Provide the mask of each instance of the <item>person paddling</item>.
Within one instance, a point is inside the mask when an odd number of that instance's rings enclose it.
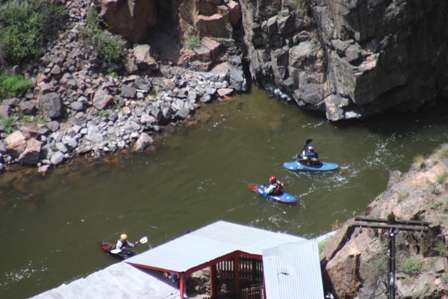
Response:
[[[278,180],[277,179],[275,176],[271,176],[269,179],[269,185],[266,187],[265,192],[270,195],[277,195],[282,193],[283,191],[283,183]]]
[[[301,153],[298,157],[299,162],[302,163],[309,165],[317,165],[320,163],[318,153],[316,152],[314,147],[312,143],[314,141],[311,139],[306,139],[305,144]]]
[[[119,250],[121,251],[129,249],[127,248],[131,248],[135,247],[136,244],[133,243],[128,240],[128,237],[126,233],[122,233],[120,236],[119,241],[118,239],[115,246],[115,250]]]

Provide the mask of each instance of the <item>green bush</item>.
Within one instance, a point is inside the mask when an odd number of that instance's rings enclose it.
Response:
[[[0,116],[0,127],[2,127],[3,131],[8,134],[12,133],[13,129],[15,126],[18,118],[15,116],[6,117]]]
[[[27,79],[20,75],[11,75],[0,71],[0,100],[4,98],[17,95],[31,88],[33,84],[31,80]]]
[[[20,64],[38,57],[43,51],[45,44],[54,37],[57,32],[62,26],[67,15],[61,6],[56,5],[43,0],[10,0],[3,3],[0,7],[0,47],[4,60],[10,64]]]
[[[82,30],[82,34],[86,42],[92,46],[97,51],[98,57],[108,63],[121,63],[123,60],[125,52],[125,46],[126,42],[119,36],[113,34],[106,30],[101,29],[100,20],[95,10],[89,10],[86,20],[86,24]]]
[[[198,48],[201,44],[201,39],[199,36],[195,35],[188,35],[185,40],[185,46],[189,49],[193,49]]]
[[[419,274],[417,273],[421,272],[423,264],[421,260],[421,259],[414,257],[407,257],[409,258],[405,258],[402,265],[402,271],[406,273],[412,275]]]

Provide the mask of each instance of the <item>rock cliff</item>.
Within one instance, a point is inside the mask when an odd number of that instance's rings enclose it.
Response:
[[[448,208],[448,144],[428,158],[418,157],[408,173],[402,174],[398,172],[392,173],[388,188],[369,205],[367,211],[367,216],[371,218],[386,218],[393,213],[397,220],[415,220],[429,222],[429,230],[425,232],[409,232],[401,231],[396,233],[396,298],[418,299],[425,298],[443,298],[448,287],[447,241],[448,235],[448,220],[447,216]],[[328,286],[337,298],[387,298],[388,274],[388,230],[361,228],[353,226],[354,220],[349,220],[337,233],[334,237],[324,243],[321,255],[325,274],[328,278]]]
[[[442,1],[363,0],[358,1],[308,0],[241,0],[245,39],[252,77],[265,87],[277,86],[285,98],[292,99],[300,106],[307,108],[326,112],[326,117],[332,121],[362,117],[394,107],[406,109],[416,109],[425,103],[442,96],[447,96],[448,88],[447,76],[443,71],[447,64],[446,52],[448,35],[446,13],[448,9],[448,2]]]
[[[426,103],[448,95],[448,77],[443,70],[448,63],[446,56],[448,32],[447,19],[448,5],[447,1],[390,0],[249,0],[172,0],[168,6],[177,22],[177,29],[184,40],[193,35],[216,38],[225,44],[232,44],[231,40],[240,38],[235,33],[242,19],[244,35],[244,47],[252,78],[261,85],[288,100],[295,101],[299,107],[324,112],[327,118],[332,121],[354,118],[360,118],[392,108],[414,110]],[[123,35],[132,41],[141,40],[150,29],[157,30],[157,12],[164,1],[116,0],[101,0],[102,14],[112,30]],[[201,65],[200,69],[207,70],[210,65]]]

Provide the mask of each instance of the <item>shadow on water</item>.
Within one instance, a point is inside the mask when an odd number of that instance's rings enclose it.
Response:
[[[442,108],[417,114],[383,116],[364,122],[336,125],[272,99],[263,92],[254,88],[251,94],[239,96],[230,101],[220,102],[201,109],[187,127],[175,127],[172,134],[161,140],[156,149],[150,154],[132,154],[107,157],[100,161],[79,160],[53,171],[44,177],[24,171],[0,176],[0,237],[5,255],[0,255],[0,292],[4,298],[23,298],[83,275],[115,262],[99,250],[98,241],[115,239],[124,230],[134,239],[149,234],[151,246],[156,246],[185,232],[220,219],[308,236],[312,236],[331,230],[332,225],[364,210],[369,202],[386,188],[389,170],[406,170],[417,154],[428,154],[448,138],[448,124]],[[342,168],[338,172],[319,174],[293,173],[282,169],[281,164],[295,155],[307,137],[312,137],[322,158],[339,163]],[[285,182],[287,191],[300,197],[298,205],[281,205],[266,201],[247,189],[247,183],[264,183],[270,175],[275,175]]]

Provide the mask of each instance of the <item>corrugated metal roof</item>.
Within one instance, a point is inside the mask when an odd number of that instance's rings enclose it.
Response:
[[[263,258],[264,276],[267,299],[323,299],[324,295],[318,247],[318,242],[315,240],[311,240],[288,244],[284,244],[274,248],[268,249],[263,251]]]
[[[128,259],[127,262],[137,265],[148,266],[178,272],[185,272],[192,268],[238,250],[248,253],[262,255],[263,250],[287,243],[302,241],[306,239],[283,233],[274,232],[224,221],[218,221],[192,232],[191,232],[169,242]]]
[[[111,299],[127,299],[132,298],[141,299],[145,298],[158,299],[179,299],[179,290],[151,275],[123,262],[121,262],[91,274],[85,278],[78,279],[68,284],[64,284],[56,288],[47,291],[31,298],[36,299],[100,299],[104,298]]]

